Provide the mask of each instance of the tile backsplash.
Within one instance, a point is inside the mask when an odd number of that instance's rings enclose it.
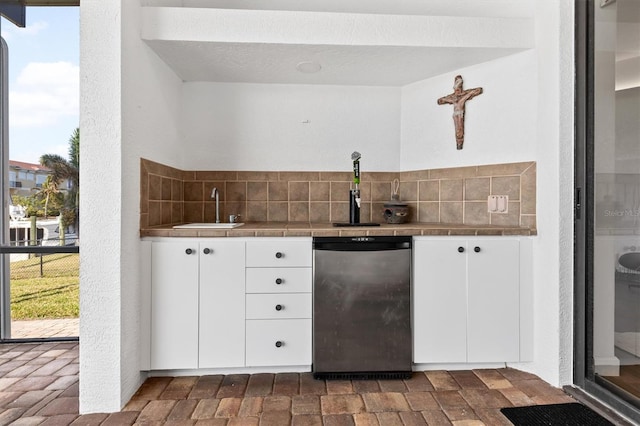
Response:
[[[229,214],[239,214],[242,222],[348,222],[349,192],[352,176],[351,172],[185,171],[141,158],[141,229],[191,222],[215,222],[215,201],[210,197],[214,187],[219,191],[221,221],[227,222]],[[410,206],[410,222],[536,227],[536,162],[521,162],[503,164],[398,172],[362,172],[360,186],[363,200],[361,214],[361,222],[383,222],[384,203],[391,198],[394,178],[400,180],[399,192],[401,199]],[[508,214],[488,213],[487,200],[488,195],[509,195]]]

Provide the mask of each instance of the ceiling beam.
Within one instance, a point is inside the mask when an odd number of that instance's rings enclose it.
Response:
[[[81,0],[0,0],[0,15],[16,25],[16,26],[24,28],[26,25],[26,14],[25,10],[26,6],[79,6]]]
[[[24,0],[5,0],[0,3],[0,15],[16,25],[16,26],[24,28],[26,24],[25,11],[25,7]]]

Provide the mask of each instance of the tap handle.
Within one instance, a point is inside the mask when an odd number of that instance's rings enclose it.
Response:
[[[359,160],[355,160],[353,163],[354,178],[353,180],[354,184],[360,184],[360,165]]]

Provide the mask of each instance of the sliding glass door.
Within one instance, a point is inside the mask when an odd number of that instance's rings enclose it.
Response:
[[[622,411],[635,417],[640,406],[640,27],[640,0],[597,0],[577,2],[577,97],[576,192],[578,205],[576,215],[576,305],[577,309],[576,346],[577,351],[576,368],[577,383],[613,404]]]

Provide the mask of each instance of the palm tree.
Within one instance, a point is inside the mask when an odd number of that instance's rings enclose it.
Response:
[[[59,193],[59,182],[57,181],[50,175],[46,179],[43,183],[42,186],[38,192],[38,195],[45,198],[44,213],[45,219],[48,215],[48,208],[50,197],[58,193]]]
[[[59,185],[65,179],[70,182],[70,186],[66,200],[66,207],[75,213],[74,226],[77,236],[79,236],[79,223],[78,216],[79,194],[79,153],[80,135],[79,128],[75,128],[69,140],[69,158],[68,160],[57,154],[43,154],[40,158],[40,164],[52,170],[51,178]]]

